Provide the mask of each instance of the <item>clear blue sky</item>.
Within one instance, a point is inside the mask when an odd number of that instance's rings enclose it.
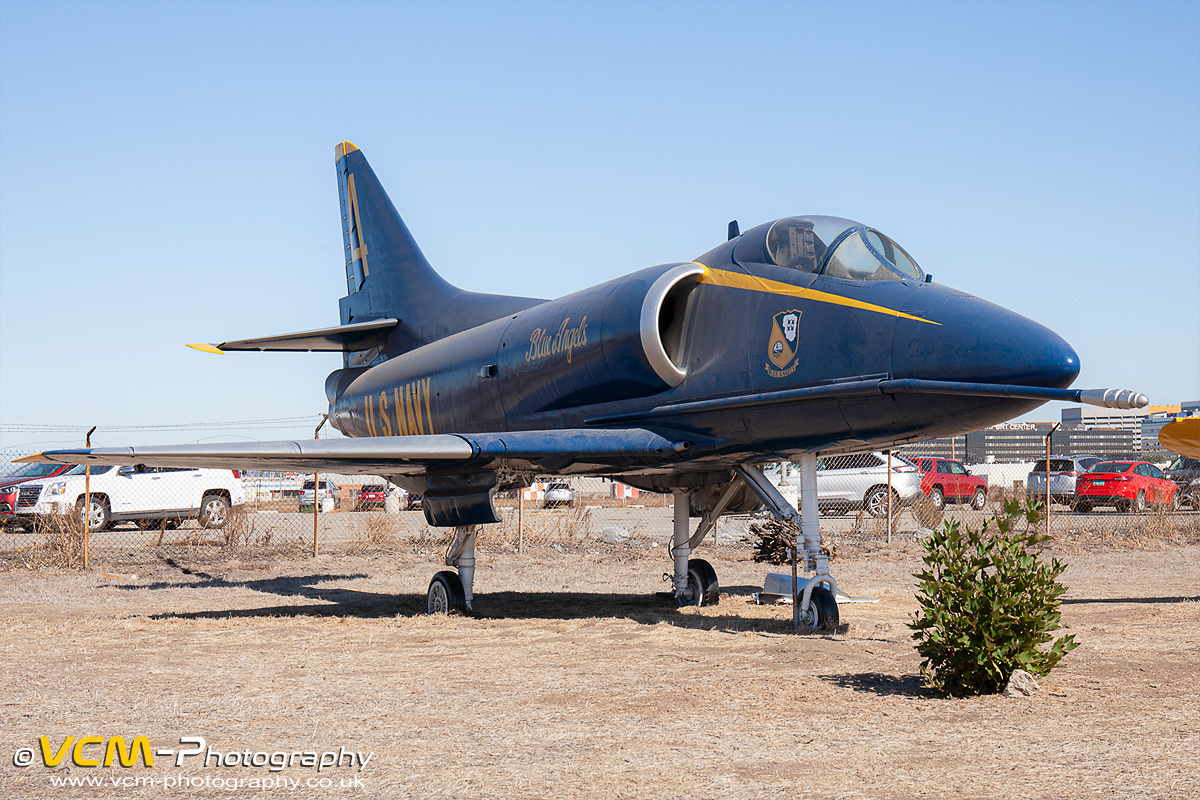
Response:
[[[912,3],[34,3],[6,0],[0,4],[0,447],[74,445],[96,423],[100,445],[193,441],[220,435],[270,439],[308,436],[324,406],[323,378],[341,362],[331,354],[202,354],[183,345],[337,324],[337,300],[345,291],[332,147],[346,138],[361,146],[432,263],[454,284],[475,290],[554,297],[651,264],[691,259],[723,241],[728,220],[752,224],[797,213],[834,214],[873,224],[902,243],[937,280],[1005,306],[1053,328],[1081,353],[1079,386],[1133,388],[1164,404],[1200,398],[1200,2]],[[308,417],[300,427],[106,431],[105,426],[142,426]],[[23,425],[72,425],[63,432],[27,431]],[[1028,418],[1058,419],[1058,406],[1046,406]]]

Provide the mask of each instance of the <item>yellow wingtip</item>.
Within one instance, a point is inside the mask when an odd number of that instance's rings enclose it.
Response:
[[[1160,443],[1165,449],[1193,458],[1200,458],[1200,417],[1191,417],[1172,420],[1160,430],[1158,438]]]
[[[335,146],[335,162],[339,160],[349,153],[359,149],[353,142],[345,141]]]
[[[219,354],[224,354],[224,352],[216,346],[212,344],[202,343],[188,343],[187,346],[194,349],[204,352]]]
[[[12,463],[19,463],[23,464],[30,463],[42,463],[43,458],[41,453],[35,453],[33,454],[12,460]]]

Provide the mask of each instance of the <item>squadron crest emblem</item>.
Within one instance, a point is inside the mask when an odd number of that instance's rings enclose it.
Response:
[[[772,377],[786,377],[796,370],[798,359],[798,322],[803,312],[794,309],[774,314],[771,334],[769,339],[768,350],[769,363],[765,366],[767,371]]]

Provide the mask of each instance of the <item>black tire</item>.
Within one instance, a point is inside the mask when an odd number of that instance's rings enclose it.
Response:
[[[216,529],[222,528],[227,524],[229,517],[230,503],[223,495],[213,494],[207,494],[202,498],[198,521],[203,528]]]
[[[801,615],[800,624],[804,626],[821,629],[830,632],[835,632],[839,624],[839,612],[835,597],[831,591],[823,586],[818,586],[812,590],[810,606],[807,611]]]
[[[985,508],[987,501],[987,491],[982,487],[977,487],[973,495],[970,503],[971,507],[977,511],[981,511]]]
[[[439,571],[432,578],[427,591],[427,614],[434,615],[465,611],[465,593],[460,578],[455,572],[447,571]]]
[[[686,596],[679,598],[679,606],[713,606],[719,604],[720,594],[719,583],[716,572],[709,562],[703,559],[690,559],[688,563],[688,592]]]
[[[869,490],[864,497],[864,508],[870,516],[875,517],[886,516],[887,512],[887,493],[888,491],[886,486],[876,486]],[[899,498],[894,490],[892,494],[893,511],[899,511]]]
[[[1144,491],[1139,491],[1134,499],[1131,503],[1129,508],[1134,513],[1144,513],[1146,510],[1146,497]]]
[[[930,491],[928,497],[934,508],[940,511],[944,509],[946,503],[944,492],[940,486],[933,486]]]
[[[1093,509],[1092,504],[1087,502],[1077,502],[1072,505],[1072,510],[1077,513],[1090,513]]]
[[[88,517],[90,518],[90,531],[105,531],[111,526],[111,512],[107,498],[102,496],[93,496],[90,500]],[[76,507],[80,522],[83,523],[85,520],[83,508],[85,500],[81,497],[77,502]]]

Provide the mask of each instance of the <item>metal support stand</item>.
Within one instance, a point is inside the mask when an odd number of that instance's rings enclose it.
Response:
[[[462,584],[466,609],[471,611],[473,596],[473,580],[475,569],[474,549],[478,526],[461,526],[456,529],[456,538],[446,553],[445,564],[457,568],[459,578]]]
[[[673,489],[673,529],[672,554],[674,564],[673,587],[676,599],[683,597],[688,587],[688,564],[691,553],[690,520],[690,493],[683,489]]]

